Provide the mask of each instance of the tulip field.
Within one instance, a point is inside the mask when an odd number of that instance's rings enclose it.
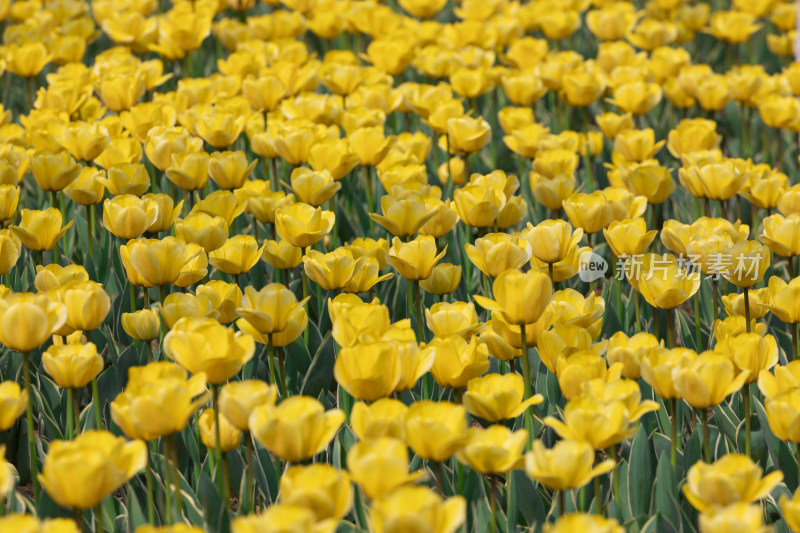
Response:
[[[800,533],[800,65],[796,2],[782,0],[0,0],[0,533],[517,533]]]

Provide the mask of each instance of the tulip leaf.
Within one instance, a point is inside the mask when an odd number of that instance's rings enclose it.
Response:
[[[727,403],[724,402],[713,408],[714,415],[714,419],[724,435],[729,439],[736,442],[737,426],[739,425],[739,421],[734,412]]]
[[[655,472],[655,458],[651,441],[644,427],[640,425],[634,438],[631,447],[627,480],[629,501],[633,517],[647,514],[650,506],[652,488],[652,482]]]
[[[333,378],[333,368],[335,361],[335,356],[332,336],[329,331],[322,340],[303,379],[301,389],[301,394],[316,397],[324,390],[327,390]]]
[[[272,502],[276,501],[278,492],[278,475],[275,468],[271,454],[265,449],[257,445],[254,450],[257,461],[254,461],[254,477],[259,488],[264,494],[268,502]]]
[[[658,529],[659,533],[678,533],[680,521],[677,484],[678,482],[668,454],[663,452],[658,459],[653,495],[652,510],[660,513],[662,520]]]
[[[206,522],[213,531],[221,533],[230,531],[230,519],[225,505],[217,491],[216,485],[207,474],[201,472],[198,482],[198,498],[204,510]]]
[[[703,434],[702,424],[698,422],[698,423],[685,445],[683,457],[683,470],[687,471],[693,464],[702,459],[703,449],[702,432]],[[713,437],[711,441],[713,443]]]

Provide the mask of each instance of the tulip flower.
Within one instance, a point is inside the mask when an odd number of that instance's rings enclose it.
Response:
[[[191,211],[184,219],[178,218],[175,222],[175,236],[187,243],[196,243],[203,247],[204,251],[208,254],[222,247],[228,238],[228,225],[223,217],[219,216],[213,216],[201,211]]]
[[[527,407],[541,403],[543,399],[542,394],[537,394],[523,401],[523,393],[524,387],[522,378],[517,374],[512,373],[503,375],[491,374],[470,380],[463,398],[463,402],[466,409],[470,414],[480,417],[490,422],[495,422],[515,418],[524,412]]]
[[[540,440],[534,440],[532,451],[525,455],[525,469],[528,476],[538,481],[550,489],[562,491],[580,488],[588,483],[591,479],[611,471],[615,466],[615,460],[608,459],[594,466],[594,450],[591,445],[583,440],[567,440],[557,441],[554,447],[547,449]]]
[[[260,513],[243,516],[238,516],[231,521],[232,530],[238,533],[279,533],[283,531],[309,531],[326,533],[335,529],[337,521],[329,520],[317,522],[314,513],[306,507],[281,503],[276,503],[259,512]]]
[[[426,487],[407,487],[400,488],[386,497],[374,502],[371,510],[373,523],[373,528],[376,533],[390,533],[399,529],[401,524],[419,524],[420,528],[441,533],[454,533],[466,522],[466,500],[461,496],[453,496],[445,500],[440,496]]]
[[[219,399],[219,410],[229,421],[235,427],[242,431],[249,431],[249,416],[256,407],[267,404],[274,404],[277,396],[277,388],[257,380],[231,381],[220,388]]]
[[[467,436],[466,412],[463,406],[458,405],[447,402],[437,402],[422,400],[411,405],[407,413],[405,426],[407,443],[416,454],[422,458],[434,461],[443,461],[451,457],[466,442]]]
[[[209,262],[219,270],[237,278],[242,274],[249,272],[252,268],[258,262],[262,255],[264,247],[259,248],[256,239],[249,235],[236,235],[226,240],[224,244],[219,248],[209,253]]]
[[[249,425],[255,439],[271,452],[286,461],[298,462],[309,458],[323,450],[333,438],[346,417],[340,409],[325,410],[322,404],[315,399],[305,396],[293,396],[283,400],[279,405],[273,406],[268,404],[257,407],[250,415]]]
[[[583,230],[579,228],[574,231],[571,225],[565,221],[548,219],[535,226],[528,224],[525,236],[531,246],[532,254],[541,261],[551,265],[564,259],[571,248],[579,242],[583,234]]]
[[[436,212],[430,209],[419,195],[413,194],[401,200],[390,195],[382,196],[381,201],[382,215],[370,213],[370,218],[379,224],[396,237],[409,237],[419,232],[423,225],[435,216]]]
[[[363,265],[364,259],[355,260],[347,247],[341,247],[327,254],[312,250],[308,251],[303,259],[305,273],[310,279],[318,284],[325,290],[341,290],[350,282],[356,271]]]
[[[389,396],[398,386],[401,376],[401,368],[398,353],[399,348],[398,343],[386,342],[362,342],[354,346],[343,348],[338,354],[334,368],[334,376],[337,381],[349,394],[358,399],[373,401]]]
[[[50,445],[39,480],[51,498],[61,506],[83,510],[94,507],[145,467],[147,452],[145,443],[140,441],[126,442],[124,438],[117,437],[106,431],[90,430],[78,437],[73,441],[55,441]]]
[[[443,387],[458,389],[464,388],[472,378],[479,377],[489,369],[488,348],[480,342],[477,336],[473,336],[469,342],[459,335],[452,335],[447,337],[437,337],[427,346],[434,347],[436,353],[431,372],[436,382]]]
[[[445,338],[454,335],[459,335],[468,340],[475,334],[480,332],[482,326],[478,319],[474,304],[462,302],[440,302],[425,310],[425,314],[428,327],[433,333],[435,337]]]
[[[360,440],[375,440],[385,437],[403,440],[405,435],[405,419],[408,407],[398,400],[390,398],[383,398],[369,404],[358,402],[352,408],[350,420],[351,427]]]
[[[198,421],[199,430],[202,443],[210,450],[217,450],[218,447],[223,453],[232,451],[237,449],[241,443],[242,437],[242,432],[228,421],[224,414],[219,414],[213,409],[206,409],[201,414]],[[219,431],[217,431],[217,423],[219,423]]]
[[[474,245],[467,243],[465,247],[468,258],[482,273],[489,277],[494,278],[507,269],[519,269],[531,258],[531,245],[529,241],[521,238],[515,239],[505,233],[492,233],[476,240]]]
[[[482,474],[507,473],[509,470],[522,467],[523,463],[522,455],[528,439],[527,431],[521,430],[514,432],[502,425],[494,425],[482,430],[474,428],[469,431],[468,439],[463,448],[457,452],[458,460],[468,465],[475,471]]]
[[[57,208],[51,207],[44,210],[38,210],[22,209],[21,214],[21,221],[19,226],[13,225],[10,228],[26,248],[40,253],[57,247],[58,241],[73,224],[72,220],[62,227],[62,214]]]
[[[333,197],[341,188],[341,183],[334,181],[330,172],[326,170],[316,171],[311,170],[305,167],[298,167],[292,171],[290,187],[300,202],[303,202],[316,207],[320,206]]]
[[[220,188],[229,190],[241,188],[258,161],[255,160],[248,165],[244,152],[240,151],[226,151],[224,152],[214,152],[210,157],[208,164],[208,175]]]
[[[310,509],[314,514],[316,520],[321,521],[332,519],[337,521],[344,517],[351,509],[353,497],[352,488],[348,474],[326,464],[314,464],[306,466],[293,466],[286,470],[280,480],[280,501],[285,504],[296,505]]]
[[[760,505],[739,502],[722,508],[710,510],[699,515],[698,522],[700,530],[704,533],[720,533],[740,530],[761,533],[768,533],[771,528],[764,526],[763,514]],[[782,500],[786,497],[782,495]]]
[[[567,514],[563,514],[552,524],[544,524],[544,533],[568,533],[576,531],[596,533],[622,533],[626,530],[613,518],[606,518],[596,514],[571,513]]]
[[[55,154],[47,151],[37,151],[30,158],[31,171],[37,184],[42,190],[49,191],[59,191],[64,189],[78,177],[81,172],[81,168],[67,151],[63,151]]]
[[[151,187],[151,179],[144,165],[138,162],[134,163],[123,162],[112,165],[107,171],[105,178],[101,177],[97,180],[107,187],[110,193],[114,195],[128,195],[141,196]]]
[[[0,384],[0,406],[3,406],[0,410],[0,431],[5,431],[12,427],[21,414],[26,411],[29,399],[28,391],[23,388],[17,383],[13,381],[2,381]]]
[[[762,468],[746,456],[738,454],[727,454],[713,463],[696,462],[687,472],[687,482],[683,488],[684,495],[694,508],[701,512],[706,512],[738,503],[753,503],[766,497],[783,478],[783,472],[776,471],[762,477]]]
[[[15,233],[8,229],[0,229],[0,274],[5,274],[11,271],[15,266],[21,254],[22,248],[22,243]]]
[[[409,464],[407,447],[403,442],[389,437],[380,437],[357,443],[351,447],[347,455],[347,463],[351,478],[364,492],[369,499],[378,500],[396,491],[402,486],[407,485],[425,477],[425,473],[421,471],[408,473]],[[379,476],[373,475],[379,470],[383,474]]]
[[[787,525],[791,531],[795,532],[800,530],[800,505],[798,505],[798,500],[800,500],[800,496],[796,490],[790,499],[785,494],[781,496],[779,501],[781,510]]]
[[[766,398],[764,407],[770,429],[775,436],[782,440],[789,442],[798,442],[800,435],[796,428],[796,423],[800,414],[800,391],[792,388],[781,392],[777,392],[773,395]]]
[[[93,343],[81,344],[52,345],[42,354],[42,364],[45,370],[53,379],[59,387],[67,389],[77,389],[85,386],[93,380],[102,370],[104,365],[102,357],[98,353],[96,347]],[[69,401],[67,407],[69,412]]]
[[[323,211],[319,208],[315,208],[307,204],[301,203],[296,203],[283,208],[276,211],[275,216],[276,229],[281,238],[289,242],[294,246],[304,249],[316,243],[332,230],[335,220],[335,213],[328,211]]]
[[[192,191],[200,189],[206,185],[209,175],[209,165],[210,157],[206,152],[200,151],[195,152],[177,152],[171,155],[171,159],[164,171],[167,178],[177,186],[185,191]],[[190,195],[190,201],[194,198]]]
[[[430,277],[420,282],[421,286],[426,292],[437,295],[452,294],[457,288],[461,279],[461,266],[448,263],[438,263],[433,269]]]
[[[283,240],[278,241],[272,240],[265,240],[263,246],[262,260],[273,266],[277,270],[289,270],[298,266],[302,260],[303,254],[302,249],[293,245],[287,241]]]

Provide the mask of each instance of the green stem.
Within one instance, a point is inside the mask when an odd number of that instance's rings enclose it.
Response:
[[[80,419],[80,411],[78,402],[78,398],[76,394],[73,394],[72,400],[73,406],[74,418],[75,426],[74,431],[74,435],[78,436],[81,432]]]
[[[745,383],[743,387],[743,396],[745,423],[745,455],[751,458],[751,418],[750,405],[751,401],[750,394],[750,383]]]
[[[711,463],[711,459],[709,437],[709,433],[708,414],[707,409],[704,408],[700,410],[701,419],[703,426],[703,435],[704,455],[706,463]]]
[[[614,497],[618,505],[621,505],[622,503],[619,484],[619,467],[617,463],[612,471],[612,481]],[[617,450],[617,446],[613,445],[609,457],[616,461],[618,458]]]
[[[88,241],[89,257],[94,261],[93,242],[93,235],[92,237],[93,230],[91,216],[91,206],[86,206],[85,211],[87,227]]]
[[[67,388],[67,412],[66,431],[68,440],[73,440],[74,436],[74,413],[73,402],[74,392],[72,388]]]
[[[165,521],[167,525],[171,525],[173,523],[172,502],[172,484],[170,470],[168,448],[168,442],[165,437],[162,442],[163,446],[163,472],[165,491]]]
[[[146,443],[146,458],[147,462],[146,467],[147,504],[148,524],[155,525],[155,520],[154,494],[153,483],[153,477],[152,470],[153,464],[150,450],[149,443]]]
[[[667,333],[667,346],[670,348],[674,348],[676,343],[675,332],[675,326],[674,322],[677,311],[673,309],[666,309]]]
[[[601,501],[601,483],[600,476],[595,476],[593,481],[595,497],[595,501],[597,502],[597,512],[604,516],[606,514],[605,505],[605,501],[604,497]]]
[[[701,335],[700,314],[699,305],[699,291],[693,298],[694,315],[695,329],[695,350],[700,352],[701,340],[702,342]]]
[[[99,393],[98,389],[97,378],[94,378],[91,383],[93,402],[94,412],[96,427],[99,431],[105,429],[102,421],[100,401]]]
[[[712,279],[712,289],[713,307],[712,305],[713,313],[713,322],[715,325],[718,318],[719,311],[718,308],[718,282],[716,279]]]
[[[284,355],[282,348],[278,348],[277,354],[279,370],[280,386],[281,393],[283,399],[288,397]]]
[[[432,465],[434,472],[438,491],[440,495],[444,496],[444,487],[443,478],[442,463],[439,461],[434,461]]]
[[[791,327],[792,337],[792,352],[789,357],[789,362],[797,359],[798,355],[798,323],[794,323],[789,327]]]
[[[416,309],[417,320],[417,324],[418,342],[425,342],[423,321],[422,306],[422,300],[421,293],[420,284],[419,280],[414,280],[414,293]]]
[[[557,497],[559,502],[559,516],[563,516],[566,514],[565,509],[565,490],[560,490],[558,493]]]
[[[638,292],[634,289],[631,294],[632,298],[634,299],[635,317],[635,332],[638,333],[641,331],[641,314],[639,297]]]
[[[255,508],[253,501],[254,499],[254,488],[253,465],[253,455],[252,438],[248,430],[244,434],[246,449],[246,461],[247,459],[246,472],[247,479],[246,488],[246,493],[242,499],[243,505],[244,507],[243,512],[247,513]]]
[[[99,533],[104,531],[103,523],[102,500],[95,508],[95,533]]]
[[[54,263],[59,265],[59,249],[58,240],[56,240],[53,250],[54,252]],[[58,209],[57,201],[58,203],[57,195],[57,191],[51,191],[51,203],[52,207]]]
[[[487,481],[489,486],[490,496],[491,521],[490,526],[490,531],[493,533],[497,532],[497,496],[495,488],[495,483],[492,477],[488,476]]]
[[[215,411],[215,429],[216,445],[215,449],[217,461],[217,472],[219,489],[226,501],[226,506],[230,509],[230,498],[229,491],[225,491],[226,484],[224,478],[224,474],[222,471],[223,453],[221,449],[221,444],[219,420],[219,385],[212,385],[212,391],[213,407]]]
[[[178,468],[178,463],[177,446],[174,440],[175,435],[172,435],[165,438],[171,442],[169,447],[172,477],[176,486],[175,498],[177,506],[179,520],[183,521],[183,505],[181,483]]]
[[[23,352],[24,385],[28,398],[26,409],[26,426],[30,460],[30,467],[35,503],[39,498],[39,492],[38,471],[36,457],[34,428],[33,421],[33,396],[31,388],[31,377],[29,352]]]
[[[528,355],[528,351],[526,325],[520,325],[521,346],[522,354],[521,353],[524,391],[524,399],[526,400],[530,398],[532,394],[531,379],[532,381],[531,367]],[[523,424],[528,433],[528,447],[532,443],[533,435],[532,407],[528,407],[523,414]],[[512,364],[513,367],[513,359]]]
[[[136,290],[135,286],[131,283],[129,283],[130,291],[130,299],[131,311],[132,313],[136,312]]]
[[[230,511],[231,507],[230,488],[228,459],[226,453],[221,452],[220,457],[221,455],[223,477],[224,487],[224,493],[227,507]]]
[[[308,280],[303,263],[300,267],[302,278],[302,293],[304,301],[308,296]],[[306,327],[303,333],[304,344],[308,347],[309,337],[309,329],[310,328]],[[305,258],[308,249],[307,247],[302,249],[302,254]]]
[[[274,359],[274,349],[272,341],[272,333],[267,333],[268,343],[268,359],[269,365],[270,383],[275,386],[277,382],[276,375]]]
[[[369,166],[363,166],[362,169],[366,193],[368,213],[369,223],[369,234],[373,236],[374,230],[374,221],[369,215],[369,213],[373,213],[375,208],[374,203],[374,196],[372,174]]]
[[[678,407],[676,398],[670,399],[671,415],[671,431],[670,454],[670,462],[674,470],[677,464],[676,457],[677,430],[678,420]]]

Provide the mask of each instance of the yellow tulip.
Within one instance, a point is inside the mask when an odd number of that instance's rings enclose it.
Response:
[[[53,379],[59,387],[74,389],[84,387],[100,373],[104,366],[103,359],[97,352],[96,346],[92,343],[80,344],[52,345],[42,356],[42,363],[45,370]]]
[[[467,243],[465,247],[467,255],[471,262],[486,275],[490,277],[496,277],[505,270],[521,268],[531,257],[531,245],[527,239],[515,238],[505,233],[492,233],[476,240],[474,245]]]
[[[206,152],[200,151],[195,152],[177,152],[171,155],[171,160],[165,170],[166,177],[173,183],[180,188],[186,191],[192,191],[201,189],[206,185],[209,175],[209,167],[210,157]]]
[[[774,375],[768,372],[759,373],[758,386],[763,395],[768,399],[795,387],[800,386],[800,362],[793,361],[785,365],[778,365],[774,367]]]
[[[14,268],[22,252],[22,243],[15,233],[7,229],[0,229],[0,274],[5,274]]]
[[[399,274],[408,280],[417,281],[426,279],[430,277],[433,269],[446,252],[446,248],[441,252],[437,254],[437,246],[434,237],[422,235],[409,242],[404,243],[398,237],[394,237],[391,247],[387,256],[387,262],[397,270]]]
[[[531,271],[526,273],[516,270],[508,270],[498,275],[493,284],[493,293],[495,300],[478,295],[474,296],[475,301],[484,308],[500,313],[505,321],[510,324],[517,325],[531,324],[537,321],[549,303],[552,295],[552,284],[547,275],[540,272]]]
[[[353,499],[352,489],[348,474],[326,464],[314,464],[306,466],[293,466],[286,470],[280,481],[280,502],[284,504],[295,505],[309,509],[318,521],[333,519],[338,521],[351,510]]]
[[[769,249],[757,241],[747,240],[742,240],[735,243],[726,250],[732,260],[729,268],[723,273],[726,279],[738,287],[749,288],[761,281],[770,264],[770,256]]]
[[[330,211],[323,211],[319,208],[315,208],[305,203],[296,203],[275,211],[275,218],[276,229],[281,238],[300,248],[306,248],[316,243],[330,232],[335,222],[335,214]]]
[[[502,375],[496,374],[489,374],[483,377],[473,379],[469,381],[463,399],[464,406],[469,413],[482,418],[490,422],[495,422],[515,418],[521,414],[530,406],[542,403],[543,399],[542,394],[537,394],[528,399],[523,401],[523,378],[516,373]]]
[[[264,240],[262,259],[277,269],[287,270],[292,269],[299,265],[303,257],[302,249],[293,245],[287,241],[283,240],[278,241],[270,240]]]
[[[202,443],[210,450],[216,450],[218,442],[222,452],[229,452],[237,449],[241,443],[242,437],[242,432],[230,423],[223,413],[219,413],[219,441],[217,438],[217,433],[214,409],[205,409],[198,419],[198,425]]]
[[[435,216],[436,212],[430,209],[419,195],[413,194],[405,198],[399,199],[387,194],[381,198],[382,215],[370,213],[370,217],[376,222],[385,228],[393,235],[397,237],[406,237],[416,234],[422,226]]]
[[[401,377],[401,368],[398,353],[399,348],[398,343],[390,342],[362,342],[354,346],[342,348],[338,354],[334,368],[334,376],[337,382],[350,394],[356,398],[368,401],[373,401],[387,397],[395,390]]]
[[[798,500],[800,500],[800,496],[798,496],[798,491],[795,491],[791,499],[785,495],[781,495],[780,500],[780,507],[785,521],[790,530],[794,532],[800,531],[800,505],[798,505]]]
[[[261,405],[274,404],[277,396],[277,388],[259,380],[244,380],[242,381],[232,381],[221,387],[219,395],[219,404],[220,414],[225,416],[232,425],[242,431],[249,431],[249,418],[254,409]]]
[[[629,337],[621,331],[614,334],[609,340],[606,355],[609,365],[616,363],[622,363],[622,376],[631,379],[637,379],[641,377],[643,361],[654,349],[657,350],[660,346],[658,339],[652,334],[644,332]]]
[[[532,255],[544,263],[555,263],[564,259],[571,248],[575,246],[581,239],[583,235],[583,229],[579,228],[574,230],[568,222],[561,220],[555,220],[547,219],[534,226],[529,222],[524,236],[531,245]]]
[[[785,391],[766,398],[764,408],[770,429],[775,436],[784,441],[796,443],[800,441],[800,433],[797,429],[797,422],[800,416],[800,391],[794,388]]]
[[[63,189],[65,194],[77,204],[87,206],[93,205],[101,202],[105,192],[105,186],[99,179],[105,177],[105,172],[93,167],[84,167],[74,181],[73,181]]]
[[[617,257],[628,256],[636,256],[644,254],[649,246],[655,238],[659,230],[647,231],[645,219],[639,216],[638,218],[619,221],[614,221],[606,228],[603,231],[605,239],[609,246]]]
[[[352,151],[357,155],[361,166],[373,167],[378,165],[386,155],[394,142],[395,136],[385,136],[383,126],[373,126],[360,128],[348,135],[348,141]]]
[[[233,531],[237,533],[277,533],[292,532],[333,533],[338,522],[334,520],[327,520],[320,522],[316,522],[314,513],[305,507],[280,503],[276,503],[257,514],[237,517],[231,521]]]
[[[271,452],[285,461],[296,462],[311,458],[324,449],[333,438],[346,417],[340,409],[333,409],[326,412],[323,405],[313,398],[305,396],[291,396],[276,406],[267,404],[257,407],[250,415],[249,426],[255,439]]]
[[[453,153],[464,155],[475,153],[485,146],[491,140],[491,128],[488,122],[480,117],[474,118],[467,116],[460,116],[462,117],[452,118],[447,121],[447,136],[449,144],[449,151]]]
[[[356,271],[363,264],[364,259],[355,260],[347,247],[341,247],[327,254],[312,250],[308,251],[303,259],[305,272],[308,277],[326,290],[340,290],[348,284]]]
[[[726,454],[712,464],[698,461],[687,472],[687,481],[683,488],[683,492],[689,502],[701,513],[741,502],[752,503],[766,497],[783,478],[783,472],[776,471],[762,477],[762,468],[746,456],[738,454]]]
[[[369,404],[360,401],[354,405],[351,412],[351,427],[356,435],[361,440],[375,440],[385,437],[403,440],[405,435],[405,418],[408,407],[400,401],[392,398],[383,398]]]
[[[110,141],[108,133],[99,123],[90,123],[79,121],[66,126],[60,137],[56,137],[56,141],[68,151],[76,159],[80,161],[89,161],[99,156],[103,151]]]
[[[65,324],[67,317],[67,311],[66,306],[59,302],[53,301],[46,295],[27,293],[13,293],[0,300],[0,342],[8,348],[23,353],[28,352],[44,344],[51,335]]]
[[[352,150],[346,139],[328,139],[314,144],[309,150],[308,158],[308,162],[312,169],[318,172],[327,170],[335,181],[339,181],[348,175],[359,162],[359,158]]]
[[[115,436],[106,431],[92,430],[79,435],[72,441],[54,441],[50,445],[39,480],[50,497],[61,506],[83,510],[92,508],[124,484],[137,473],[146,467],[147,457],[146,443],[140,441],[126,442],[124,438]]]
[[[646,254],[642,257],[640,269],[629,278],[648,303],[654,307],[661,309],[669,309],[679,306],[696,293],[700,285],[700,277],[697,272],[691,273],[681,268],[674,257],[669,254]]]
[[[264,334],[274,334],[282,332],[288,327],[290,318],[295,309],[304,305],[306,300],[298,302],[293,292],[280,284],[271,283],[257,291],[251,286],[245,288],[241,306],[236,310],[237,314],[246,320],[256,330]]]
[[[13,381],[4,381],[0,383],[0,430],[5,431],[12,427],[16,421],[26,410],[29,399],[28,392],[21,388],[19,384]]]
[[[736,532],[769,533],[773,529],[764,525],[764,518],[760,505],[754,505],[740,502],[722,508],[713,510],[700,514],[698,520],[699,530],[704,533],[731,533]],[[783,494],[782,501],[787,497]]]
[[[739,390],[748,379],[749,371],[742,371],[737,374],[734,364],[728,357],[711,352],[703,352],[695,360],[681,359],[680,365],[673,369],[672,377],[675,389],[679,396],[696,409],[705,409],[718,405],[729,395]]]
[[[457,288],[461,279],[461,266],[448,263],[438,263],[433,269],[429,278],[421,281],[421,286],[426,292],[437,295],[452,294]]]
[[[186,244],[170,236],[160,239],[139,239],[131,240],[125,245],[120,246],[120,252],[122,260],[128,274],[129,279],[142,279],[148,286],[159,286],[172,284],[177,280],[183,268],[187,262],[186,255]],[[131,277],[133,269],[135,277]]]
[[[163,436],[169,436],[184,429],[192,416],[200,407],[208,402],[211,393],[207,390],[205,374],[198,374],[187,379],[187,371],[176,364],[164,361],[149,364],[143,367],[131,367],[128,372],[128,382],[124,391],[118,394],[110,406],[112,419],[128,438],[152,441]]]
[[[613,219],[613,213],[612,208],[602,191],[595,191],[591,193],[574,193],[564,201],[563,208],[573,226],[580,228],[586,233],[596,233],[608,226]]]
[[[41,41],[33,41],[19,44],[17,43],[12,43],[7,46],[4,57],[7,61],[6,67],[8,71],[18,76],[25,78],[32,78],[38,75],[41,71],[52,59],[52,55]]]
[[[415,403],[410,406],[406,415],[405,429],[406,433],[406,443],[420,458],[436,461],[443,461],[448,459],[463,446],[467,438],[467,431],[466,412],[463,406],[445,402],[436,402],[423,400]]]
[[[43,292],[47,292],[48,290],[60,288],[73,281],[88,281],[89,277],[88,273],[82,265],[69,265],[62,267],[56,264],[52,264],[45,266],[37,265],[34,284],[38,291]]]
[[[228,225],[223,217],[219,216],[213,216],[201,211],[191,211],[186,217],[175,221],[175,236],[187,243],[195,243],[203,247],[205,253],[210,253],[222,247],[228,237]]]
[[[479,341],[478,337],[473,336],[469,342],[459,335],[452,335],[447,337],[436,337],[428,346],[435,349],[435,357],[431,372],[435,380],[440,386],[448,388],[464,388],[472,378],[479,377],[489,369],[489,354],[487,346]]]
[[[463,302],[440,302],[425,310],[426,323],[436,338],[444,338],[453,335],[459,335],[467,339],[480,332],[482,325],[478,319],[474,304]]]
[[[569,490],[581,488],[595,477],[602,475],[612,470],[615,465],[615,461],[608,459],[594,466],[595,453],[591,445],[582,440],[560,440],[550,449],[545,448],[544,444],[538,440],[534,440],[532,451],[525,455],[525,468],[527,475],[553,490]]]
[[[36,151],[30,158],[30,167],[37,185],[43,190],[48,191],[59,191],[64,189],[78,177],[81,172],[81,167],[73,158],[68,151],[64,151],[54,154],[48,151]]]
[[[601,401],[589,396],[578,396],[568,402],[563,413],[564,422],[559,421],[552,417],[545,418],[544,423],[555,431],[560,436],[565,439],[579,440],[589,443],[594,449],[605,449],[626,439],[635,433],[636,428],[632,426],[631,414],[626,404],[620,400]]]
[[[221,247],[209,253],[209,262],[219,270],[228,274],[236,276],[246,273],[258,262],[262,255],[264,247],[259,248],[256,239],[249,235],[236,235],[226,240]]]
[[[57,208],[51,207],[43,210],[37,210],[23,209],[21,213],[21,221],[19,226],[11,225],[10,229],[29,250],[40,252],[54,248],[59,240],[73,224],[72,220],[62,227],[62,214]]]
[[[502,425],[493,425],[483,430],[474,428],[469,431],[469,437],[463,448],[457,452],[458,460],[466,464],[475,471],[481,474],[501,474],[513,469],[521,468],[524,464],[522,455],[528,439],[528,433],[525,429],[514,432]]]
[[[374,502],[371,511],[372,522],[375,533],[400,533],[408,530],[409,524],[414,524],[421,531],[430,531],[436,533],[454,533],[466,522],[466,500],[461,496],[454,496],[444,499],[435,492],[426,487],[414,487],[408,486],[400,488],[383,498]]]
[[[208,176],[222,189],[237,189],[242,187],[255,166],[257,162],[257,159],[248,165],[244,152],[238,151],[212,152],[208,162]]]
[[[136,340],[146,342],[150,341],[158,337],[160,333],[160,318],[156,311],[149,309],[145,309],[130,313],[123,313],[121,316],[121,321],[124,331],[130,336]]]
[[[425,477],[424,472],[419,471],[409,474],[408,450],[406,445],[401,441],[387,437],[381,437],[362,441],[352,446],[347,455],[347,463],[350,474],[353,480],[364,492],[370,499],[377,500],[396,491],[401,487]],[[374,476],[376,471],[381,471],[381,476]]]
[[[137,238],[147,231],[149,227],[157,221],[160,215],[158,203],[149,199],[140,198],[131,194],[126,194],[106,199],[103,205],[103,226],[120,239],[128,240]]]

